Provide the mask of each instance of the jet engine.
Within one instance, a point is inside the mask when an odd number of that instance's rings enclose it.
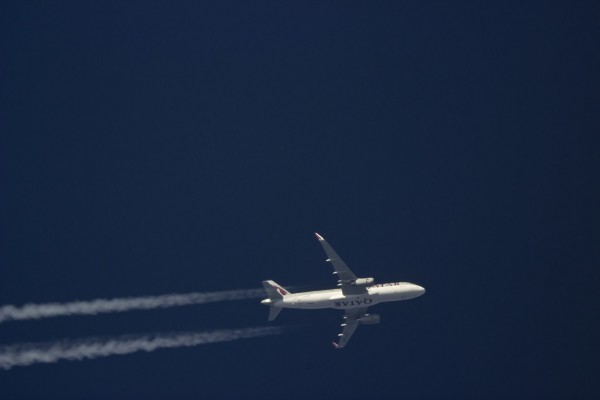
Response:
[[[361,287],[372,285],[374,282],[374,278],[370,277],[368,278],[358,278],[351,283],[351,285]]]
[[[380,321],[380,315],[378,314],[369,314],[359,318],[357,322],[360,324],[378,324]]]

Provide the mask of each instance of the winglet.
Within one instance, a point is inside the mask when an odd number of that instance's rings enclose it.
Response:
[[[338,344],[334,342],[332,342],[332,344],[335,349],[339,349],[340,348]]]
[[[325,240],[320,234],[315,232],[315,235],[319,241],[323,241]]]

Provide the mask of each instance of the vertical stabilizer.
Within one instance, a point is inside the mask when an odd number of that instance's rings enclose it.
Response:
[[[285,297],[291,294],[288,290],[284,288],[280,285],[273,281],[269,280],[262,282],[267,295],[270,301],[264,300],[263,303],[270,304],[268,321],[272,321],[278,316],[282,309],[281,307],[277,306]]]
[[[283,299],[283,298],[291,293],[280,285],[275,282],[271,280],[267,280],[262,282],[263,285],[268,297],[274,303]]]

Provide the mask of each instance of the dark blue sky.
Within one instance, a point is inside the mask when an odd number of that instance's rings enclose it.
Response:
[[[281,336],[77,362],[40,365],[0,372],[0,397],[9,399],[320,398],[597,398],[600,394],[598,379],[599,192],[599,7],[593,2],[502,2],[498,6],[476,2],[153,2],[14,1],[0,5],[0,305],[258,287],[264,278],[283,284],[325,289],[335,283],[313,231],[321,231],[356,273],[383,281],[411,281],[427,288],[427,295],[411,301],[376,306],[383,323],[361,328],[342,352],[330,348],[342,318],[336,311],[284,311],[276,322],[299,327]],[[0,344],[157,331],[198,330],[266,325],[267,310],[254,300],[148,312],[6,323],[0,327]]]

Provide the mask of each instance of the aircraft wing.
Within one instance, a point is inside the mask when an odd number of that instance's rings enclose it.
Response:
[[[339,281],[340,281],[343,294],[350,295],[363,294],[367,292],[366,288],[362,287],[357,287],[350,284],[347,282],[353,281],[357,279],[356,275],[353,273],[343,260],[323,237],[316,232],[315,235],[319,241],[328,257],[327,261],[331,263],[335,271],[334,274],[337,274]]]
[[[340,339],[337,343],[335,342],[332,343],[336,349],[342,348],[346,345],[357,328],[359,324],[358,320],[362,317],[366,315],[368,307],[362,307],[364,308],[347,309],[345,312],[345,320],[343,324],[343,331],[338,335]]]

